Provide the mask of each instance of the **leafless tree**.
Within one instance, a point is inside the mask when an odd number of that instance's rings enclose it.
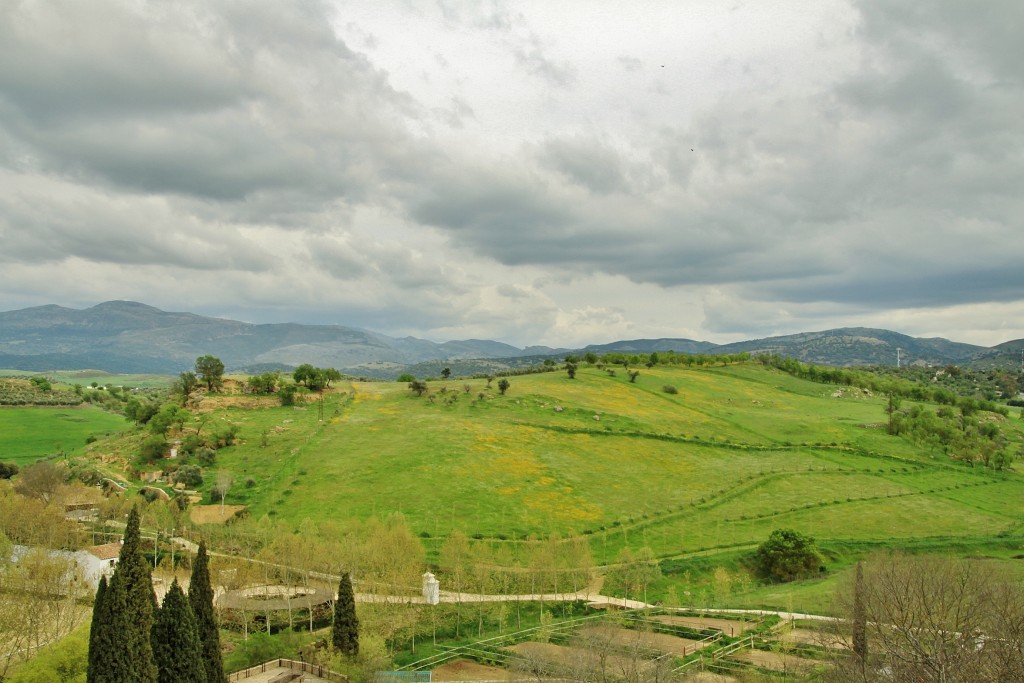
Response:
[[[886,553],[865,563],[860,581],[853,578],[839,594],[836,605],[849,618],[840,625],[849,653],[840,658],[832,675],[835,681],[942,683],[957,681],[1002,683],[1024,681],[1024,590],[990,561]]]
[[[39,461],[22,469],[15,481],[15,489],[19,494],[48,503],[64,483],[66,472],[65,468],[48,461]]]

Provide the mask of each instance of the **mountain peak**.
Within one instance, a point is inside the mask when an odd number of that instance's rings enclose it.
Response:
[[[142,312],[156,314],[163,314],[165,311],[143,303],[127,300],[112,300],[97,304],[86,310],[98,312],[109,311]]]

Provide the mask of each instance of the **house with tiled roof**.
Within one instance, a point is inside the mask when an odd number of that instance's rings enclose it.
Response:
[[[117,563],[122,546],[122,542],[114,542],[90,547],[75,554],[82,571],[84,580],[95,586],[99,583],[100,577],[105,576],[109,579],[112,574]]]

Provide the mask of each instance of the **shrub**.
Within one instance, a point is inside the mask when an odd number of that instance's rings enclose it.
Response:
[[[203,482],[203,480],[200,467],[195,465],[183,465],[177,471],[174,477],[175,481],[190,487],[199,487]]]
[[[216,458],[216,454],[215,450],[207,446],[203,446],[196,451],[195,455],[200,464],[207,467],[212,466],[215,462]]]
[[[774,581],[789,581],[819,572],[822,567],[822,559],[818,552],[813,538],[790,529],[777,529],[769,536],[768,540],[760,545],[755,556],[755,563],[760,574]]]
[[[142,444],[140,451],[141,456],[145,462],[153,462],[164,456],[168,449],[168,444],[162,435],[158,434],[151,434]]]
[[[179,449],[181,455],[190,456],[196,454],[199,448],[205,445],[205,441],[200,435],[193,433],[186,435],[182,440]]]
[[[295,384],[284,385],[278,392],[278,395],[282,406],[293,406],[295,403],[295,397],[297,389]]]
[[[671,394],[678,394],[678,390],[675,386],[669,385],[664,385],[662,389],[664,393]]]
[[[237,440],[237,436],[240,430],[239,425],[229,425],[222,430],[214,434],[212,438],[214,448],[221,448],[233,445]]]

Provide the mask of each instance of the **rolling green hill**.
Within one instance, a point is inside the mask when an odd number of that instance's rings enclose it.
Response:
[[[529,536],[584,534],[598,563],[614,562],[624,548],[649,547],[659,558],[751,548],[777,527],[791,527],[812,534],[823,544],[876,546],[959,543],[999,537],[1020,541],[1024,532],[1024,483],[1017,471],[999,472],[964,465],[941,452],[885,433],[884,398],[855,388],[816,384],[753,363],[703,369],[660,367],[643,370],[635,382],[594,368],[582,368],[574,381],[562,372],[513,377],[506,396],[479,379],[433,382],[423,398],[397,383],[353,383],[325,396],[322,423],[317,402],[293,408],[278,406],[273,398],[214,396],[203,400],[207,425],[229,422],[240,426],[241,444],[219,451],[217,467],[235,475],[227,502],[247,505],[254,519],[265,515],[297,526],[305,519],[336,522],[400,512],[432,551],[455,528],[474,538],[515,546]],[[1022,439],[1020,418],[990,415],[1016,450]]]

